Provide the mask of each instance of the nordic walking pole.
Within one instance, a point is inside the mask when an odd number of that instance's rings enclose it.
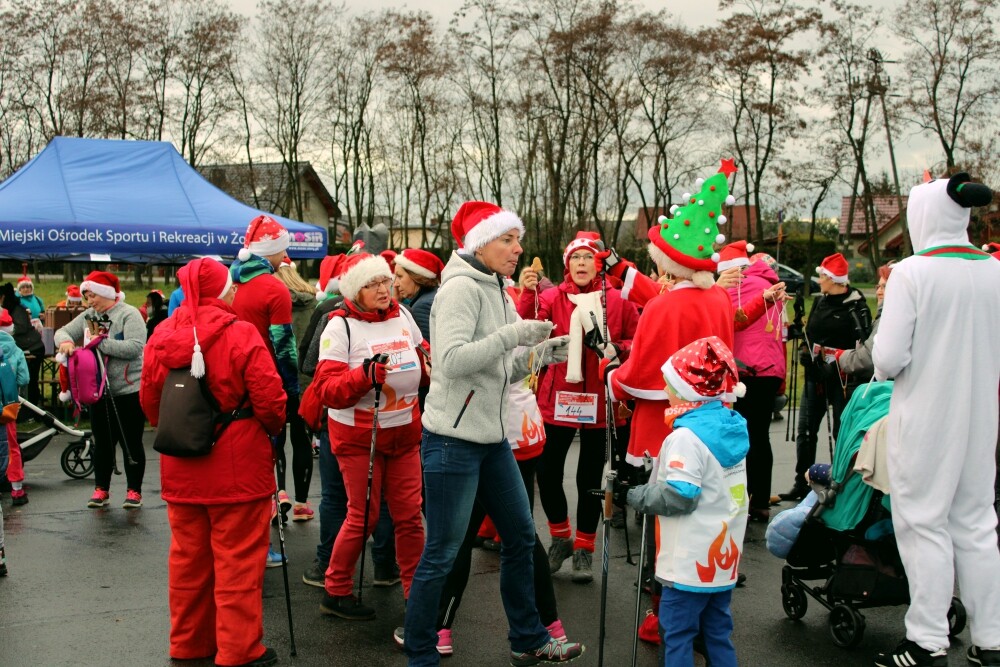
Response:
[[[369,526],[371,497],[373,482],[373,474],[376,446],[379,407],[382,384],[374,383],[374,402],[372,432],[367,481],[363,527],[361,561],[359,570],[358,591],[358,607],[362,602],[365,560]],[[385,364],[389,356],[381,353],[372,360],[373,364]]]
[[[642,520],[642,525],[640,549],[639,554],[639,564],[636,587],[637,591],[636,594],[635,617],[632,648],[631,667],[635,667],[637,662],[638,640],[638,633],[640,622],[643,575],[645,564],[645,554],[647,534],[648,516],[643,513]]]
[[[287,570],[287,560],[285,550],[285,542],[283,528],[283,524],[277,492],[278,492],[278,472],[277,468],[278,464],[277,456],[275,456],[275,477],[276,485],[273,497],[275,506],[278,510],[277,521],[279,541],[279,547],[282,564],[282,570],[285,594],[287,618],[289,627],[290,647],[290,656],[295,657],[297,654],[295,642],[290,591]],[[275,442],[272,438],[272,448]]]
[[[598,667],[604,667],[604,648],[606,633],[606,626],[605,628],[609,565],[609,531],[613,509],[613,496],[616,474],[613,470],[609,470],[605,478],[603,524],[602,582],[601,588],[599,636],[599,652]]]

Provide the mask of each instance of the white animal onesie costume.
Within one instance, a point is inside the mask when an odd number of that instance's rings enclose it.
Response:
[[[989,200],[989,190],[960,173],[949,180],[935,180],[912,188],[906,212],[915,255],[899,263],[890,273],[873,355],[877,379],[896,378],[886,426],[893,523],[899,550],[908,577],[911,603],[905,617],[906,638],[930,652],[949,647],[947,615],[956,575],[962,600],[969,614],[972,643],[980,647],[1000,646],[1000,565],[993,500],[998,414],[997,388],[1000,381],[1000,262],[968,244],[969,207]]]

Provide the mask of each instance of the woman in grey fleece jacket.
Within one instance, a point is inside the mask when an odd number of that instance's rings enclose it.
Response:
[[[465,202],[456,215],[451,229],[462,250],[453,253],[442,275],[443,281],[430,312],[432,378],[422,419],[423,427],[422,450],[427,528],[425,547],[412,582],[407,608],[403,645],[411,666],[438,665],[436,617],[442,589],[467,529],[474,501],[480,501],[494,521],[502,539],[500,589],[508,621],[512,665],[569,661],[583,653],[581,644],[555,642],[541,623],[535,604],[532,561],[535,533],[524,485],[505,434],[508,389],[510,384],[528,373],[528,364],[566,360],[566,337],[548,339],[552,323],[520,320],[505,289],[504,278],[513,274],[522,251],[519,241],[525,229],[517,215],[485,202]],[[520,346],[534,346],[521,352],[515,350]]]
[[[141,507],[141,493],[145,467],[145,457],[142,440],[145,418],[139,400],[139,392],[142,358],[146,337],[146,328],[139,310],[125,303],[117,277],[107,272],[93,271],[79,287],[91,306],[54,334],[54,341],[61,355],[67,355],[78,346],[82,346],[94,336],[104,333],[107,337],[96,347],[104,361],[107,372],[107,388],[102,398],[90,408],[94,442],[95,492],[88,502],[88,507],[104,507],[110,502],[110,485],[114,462],[114,447],[120,444],[123,450],[127,487],[123,508],[130,509]]]

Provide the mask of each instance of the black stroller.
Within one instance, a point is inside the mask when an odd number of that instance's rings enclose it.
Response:
[[[883,493],[864,482],[854,467],[865,433],[887,414],[892,382],[882,382],[858,387],[845,409],[832,466],[814,466],[822,481],[809,477],[818,499],[806,516],[799,533],[785,559],[781,585],[782,607],[789,618],[796,620],[805,616],[810,596],[829,611],[829,630],[833,643],[844,648],[854,647],[862,641],[866,625],[861,609],[910,603],[908,583],[891,528],[891,516]],[[964,629],[967,620],[966,609],[956,596],[948,611],[949,634],[954,637]]]
[[[63,433],[73,437],[62,453],[60,461],[62,469],[69,477],[76,479],[84,479],[93,472],[92,452],[93,438],[91,431],[74,429],[62,423],[50,413],[20,397],[21,410],[29,410],[34,414],[37,421],[41,422],[41,426],[31,431],[18,431],[18,441],[24,462],[31,461],[41,453],[57,433]]]

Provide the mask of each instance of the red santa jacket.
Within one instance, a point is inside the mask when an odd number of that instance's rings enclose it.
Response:
[[[663,413],[668,406],[661,367],[672,354],[689,343],[706,336],[716,335],[732,350],[734,338],[734,310],[728,293],[717,285],[705,291],[688,282],[677,284],[674,289],[653,298],[646,303],[633,339],[629,357],[620,367],[609,374],[608,383],[614,400],[635,399],[627,460],[635,465],[641,464],[644,451],[655,457],[670,430]]]
[[[246,395],[254,413],[252,418],[233,421],[222,434],[210,455],[194,458],[161,457],[161,495],[168,502],[195,504],[235,503],[265,498],[274,492],[275,483],[269,434],[276,434],[284,427],[286,397],[269,351],[253,325],[238,320],[232,309],[220,299],[205,298],[200,301],[195,324],[205,360],[207,383],[222,411],[234,411]],[[185,302],[173,315],[158,326],[145,346],[140,387],[140,402],[146,415],[154,426],[158,423],[162,388],[169,369],[190,366],[194,342],[191,307]]]
[[[584,347],[582,368],[583,382],[571,383],[566,380],[567,363],[554,364],[545,368],[541,376],[537,399],[545,424],[569,425],[554,419],[556,392],[596,393],[598,397],[597,422],[583,428],[605,428],[606,419],[604,388],[600,378],[600,360],[594,351]],[[538,293],[537,318],[536,314],[535,291],[523,290],[518,305],[518,314],[525,319],[549,320],[555,324],[551,336],[568,335],[571,316],[576,306],[568,299],[567,294],[575,294],[601,289],[599,278],[587,289],[582,290],[570,280],[566,280],[554,288]],[[632,339],[639,321],[638,311],[635,305],[624,300],[619,289],[608,287],[606,295],[606,315],[609,338],[620,348],[623,360],[627,358],[632,345]]]

